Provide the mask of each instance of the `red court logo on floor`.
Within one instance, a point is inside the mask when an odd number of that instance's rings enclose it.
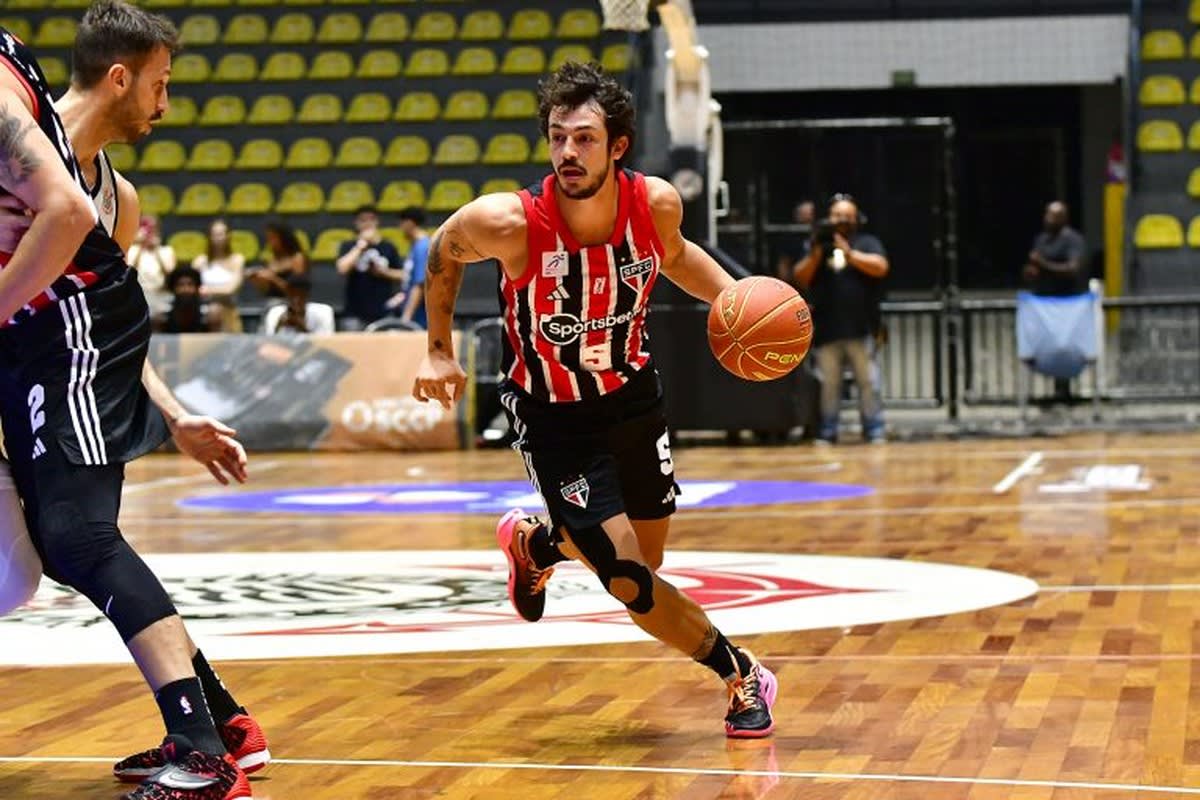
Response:
[[[604,593],[595,577],[574,563],[560,566],[549,584],[546,617],[534,625],[519,620],[507,601],[504,557],[493,551],[391,551],[383,552],[190,554],[148,556],[147,560],[161,578],[206,654],[214,660],[295,658],[599,644],[647,640],[619,603]],[[1038,586],[1027,578],[992,570],[886,559],[723,552],[670,552],[660,574],[703,606],[720,630],[731,636],[859,625],[959,613],[1018,601],[1036,592]],[[0,665],[51,665],[128,662],[128,655],[102,615],[80,595],[46,581],[30,605],[0,619]]]

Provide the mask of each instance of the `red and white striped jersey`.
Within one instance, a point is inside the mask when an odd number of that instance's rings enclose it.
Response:
[[[612,237],[606,244],[581,247],[563,221],[556,204],[554,174],[520,192],[527,224],[528,261],[524,274],[515,282],[500,272],[505,324],[502,370],[509,380],[534,398],[553,403],[566,403],[599,398],[618,389],[648,364],[646,318],[651,292],[665,253],[653,223],[644,175],[623,169],[617,175],[619,187],[618,211]]]

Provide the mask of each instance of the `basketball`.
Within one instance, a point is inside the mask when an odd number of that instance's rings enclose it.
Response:
[[[813,332],[811,316],[807,304],[794,288],[779,279],[765,276],[753,276],[740,280],[723,290],[712,305],[708,317],[707,331],[710,347],[717,360],[730,372],[743,379],[753,381],[769,381],[785,376],[798,366],[809,350]]]

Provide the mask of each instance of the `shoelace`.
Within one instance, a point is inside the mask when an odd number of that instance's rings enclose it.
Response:
[[[552,566],[545,569],[539,569],[532,567],[530,573],[530,594],[537,594],[544,591],[546,585],[555,570]]]
[[[752,669],[748,676],[733,681],[729,683],[730,711],[737,713],[753,708],[759,708],[762,704],[759,696],[758,687],[759,679],[757,669]]]

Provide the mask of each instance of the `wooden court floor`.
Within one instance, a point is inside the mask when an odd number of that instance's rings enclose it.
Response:
[[[804,504],[682,510],[673,523],[670,549],[872,558],[981,567],[1033,578],[1041,590],[1012,604],[944,616],[808,630],[799,615],[793,631],[731,638],[750,647],[781,679],[776,735],[766,741],[729,743],[722,734],[723,690],[708,672],[654,642],[528,648],[516,634],[509,649],[222,661],[221,675],[267,729],[277,761],[253,779],[255,797],[276,800],[390,800],[394,798],[759,798],[972,800],[1200,797],[1200,660],[1196,653],[1200,568],[1200,435],[1128,435],[837,447],[679,449],[674,456],[681,479],[769,479],[869,485],[873,494]],[[132,666],[0,667],[0,798],[117,798],[123,789],[108,778],[109,761],[161,739],[160,721]],[[180,553],[492,549],[495,517],[488,514],[282,515],[182,510],[178,498],[213,490],[196,467],[173,456],[154,456],[130,467],[123,528],[143,553]],[[521,479],[521,462],[509,452],[414,455],[254,455],[250,490],[379,482]]]

